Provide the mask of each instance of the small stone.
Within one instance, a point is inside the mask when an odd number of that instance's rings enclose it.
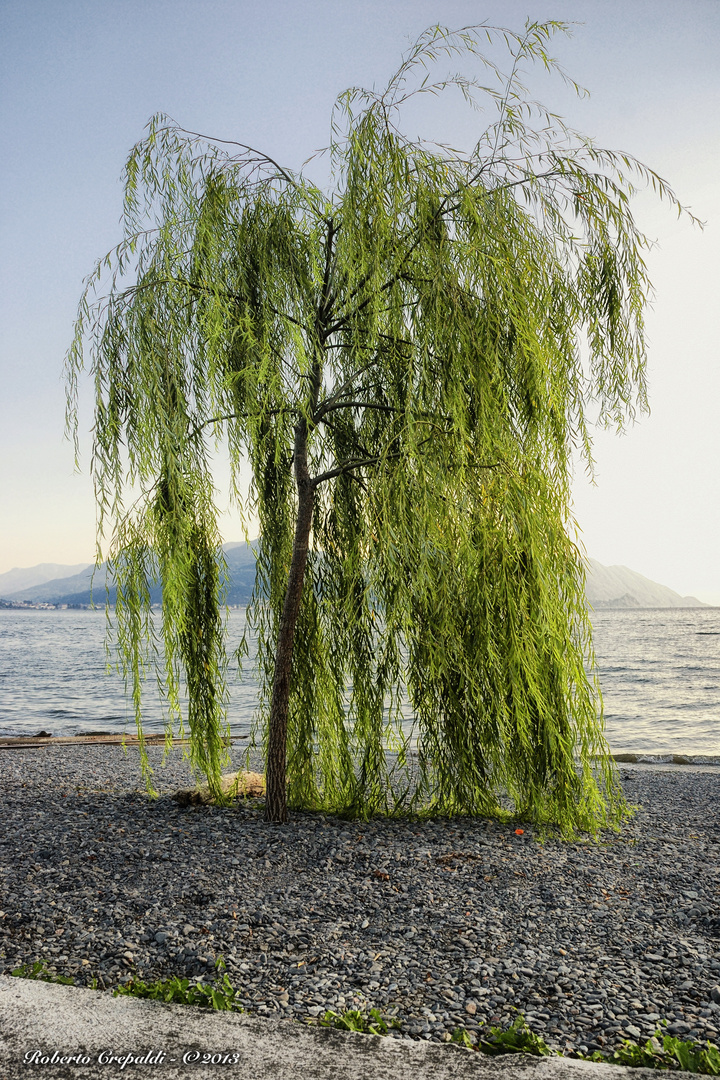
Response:
[[[720,1005],[720,986],[716,986],[712,988],[710,992],[710,996],[713,1002]]]
[[[161,945],[166,943],[169,936],[165,931],[160,931],[155,934],[155,941]]]
[[[667,1027],[668,1033],[672,1035],[683,1035],[690,1031],[690,1025],[683,1021],[677,1021]]]
[[[465,1006],[465,1010],[469,1015],[474,1016],[477,1012],[477,1005],[473,1002],[467,1002]]]
[[[265,777],[255,772],[239,771],[221,776],[221,789],[224,795],[228,795],[232,798],[253,798],[262,797],[265,793]],[[213,803],[214,799],[207,786],[203,786],[193,790],[181,789],[176,792],[170,797],[182,807],[193,805],[208,805]]]
[[[624,1028],[625,1032],[630,1035],[636,1039],[641,1038],[642,1034],[641,1030],[636,1026],[632,1024],[626,1024]]]

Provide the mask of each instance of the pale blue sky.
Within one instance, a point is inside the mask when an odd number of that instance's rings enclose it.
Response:
[[[701,234],[642,197],[636,215],[660,245],[649,260],[658,298],[649,319],[651,415],[620,440],[604,434],[597,439],[598,487],[592,490],[581,475],[576,482],[576,509],[588,551],[604,563],[623,563],[678,590],[720,603],[720,521],[719,326],[720,100],[720,3],[716,0],[687,0],[681,5],[663,0],[575,0],[508,2],[464,0],[267,0],[262,4],[240,0],[3,0],[0,4],[0,317],[0,572],[49,560],[72,563],[93,557],[94,513],[85,437],[84,474],[74,475],[71,448],[63,439],[62,363],[83,278],[96,258],[119,240],[120,175],[127,152],[154,111],[165,111],[186,127],[255,144],[294,168],[327,140],[330,109],[337,93],[351,83],[384,83],[408,43],[433,21],[455,26],[486,20],[520,30],[526,17],[578,20],[572,40],[557,40],[555,50],[569,72],[591,89],[591,101],[575,101],[557,81],[538,80],[535,91],[600,144],[634,153],[670,180],[708,227]],[[433,134],[468,132],[469,114],[432,116]],[[238,527],[228,520],[226,539],[239,539]],[[89,409],[82,418],[86,432],[92,423]]]

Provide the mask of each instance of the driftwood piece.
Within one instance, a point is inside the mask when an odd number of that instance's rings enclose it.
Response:
[[[221,776],[221,785],[223,793],[233,798],[254,798],[264,796],[265,792],[265,777],[259,773],[239,771],[235,773],[228,774]],[[179,790],[172,795],[172,799],[182,806],[212,804],[214,799],[208,787],[204,786],[189,790]]]

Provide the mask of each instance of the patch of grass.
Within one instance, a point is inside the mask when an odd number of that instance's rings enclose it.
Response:
[[[171,1003],[204,1007],[219,1011],[229,1011],[244,1012],[238,1001],[240,991],[233,987],[227,974],[222,958],[218,957],[215,965],[218,970],[218,975],[214,984],[191,983],[189,979],[176,976],[151,983],[146,983],[140,979],[133,978],[114,991],[114,996],[128,996]],[[222,978],[218,977],[222,970]]]
[[[584,1058],[587,1060],[636,1068],[640,1067],[664,1070],[677,1070],[715,1076],[720,1075],[720,1051],[717,1046],[707,1041],[705,1045],[692,1040],[685,1041],[664,1033],[659,1028],[652,1037],[643,1045],[639,1045],[629,1040],[624,1040],[622,1044],[610,1054],[604,1054],[600,1050]]]
[[[631,1040],[624,1040],[618,1048],[609,1053],[597,1051],[590,1055],[574,1052],[568,1056],[584,1060],[633,1068],[649,1068],[668,1071],[680,1070],[695,1073],[716,1076],[720,1076],[720,1049],[709,1041],[704,1045],[693,1040],[685,1041],[658,1030],[644,1045],[639,1045]],[[474,1040],[465,1028],[456,1028],[451,1041],[461,1046],[493,1056],[510,1053],[523,1053],[538,1056],[554,1056],[555,1052],[536,1034],[527,1027],[523,1016],[519,1015],[506,1030],[496,1027],[490,1028],[490,1037]]]
[[[388,1035],[391,1029],[399,1030],[402,1026],[395,1018],[388,1023],[377,1008],[372,1008],[366,1011],[359,1009],[351,1009],[339,1014],[329,1009],[318,1022],[321,1026],[337,1028],[343,1030],[384,1036]]]
[[[74,979],[69,976],[55,975],[48,971],[46,961],[35,961],[32,965],[28,964],[22,964],[10,972],[11,976],[27,979],[36,980],[66,985],[74,985]]]
[[[515,1053],[529,1054],[535,1056],[550,1056],[554,1053],[541,1037],[533,1032],[527,1025],[523,1016],[518,1015],[508,1029],[503,1030],[499,1027],[490,1027],[490,1037],[486,1039],[480,1038],[474,1043],[465,1028],[457,1027],[450,1038],[453,1043],[493,1056]]]

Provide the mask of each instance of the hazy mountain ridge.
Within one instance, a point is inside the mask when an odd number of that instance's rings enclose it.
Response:
[[[106,565],[96,568],[91,564],[85,566],[80,572],[61,576],[10,593],[2,588],[3,584],[0,580],[0,595],[3,599],[18,602],[37,603],[51,603],[68,602],[67,598],[75,594],[85,596],[87,593],[87,599],[78,602],[90,604],[91,590],[97,601],[103,602],[105,593]]]
[[[0,574],[0,597],[9,597],[19,592],[82,573],[93,565],[92,563],[82,563],[71,565],[52,563],[43,563],[29,568],[14,568],[7,572]]]
[[[0,599],[12,603],[87,606],[91,604],[102,607],[106,598],[106,565],[95,569],[91,563],[65,567],[59,564],[41,564],[36,567],[12,570],[0,576]],[[586,593],[589,605],[595,610],[631,608],[686,608],[710,606],[691,596],[684,597],[666,586],[659,584],[624,566],[606,566],[593,559],[589,559]],[[230,576],[226,601],[231,605],[245,605],[250,601],[255,577],[255,552],[257,540],[248,544],[241,542],[225,544],[223,549]],[[159,583],[151,588],[151,603],[161,603],[161,589]],[[61,571],[53,579],[44,576],[51,570]],[[111,584],[109,591],[110,600],[114,603],[115,591]]]
[[[685,608],[710,606],[692,596],[682,596],[668,587],[655,582],[622,565],[606,566],[593,559],[588,559],[589,565],[586,583],[586,596],[591,607],[597,610],[625,608]]]
[[[12,603],[65,605],[75,607],[93,605],[103,607],[108,594],[111,603],[115,600],[115,589],[110,582],[106,595],[107,567],[105,563],[96,569],[93,564],[86,564],[78,573],[71,573],[11,591],[6,587],[4,580],[15,574],[24,573],[30,577],[35,570],[41,571],[42,567],[55,564],[47,564],[21,571],[12,570],[0,577],[0,599]],[[248,544],[242,542],[225,544],[223,548],[230,578],[227,591],[227,603],[231,605],[243,605],[249,603],[255,579],[255,540]],[[161,588],[159,583],[150,588],[151,604],[161,603]],[[58,568],[73,571],[76,567],[62,567]]]

